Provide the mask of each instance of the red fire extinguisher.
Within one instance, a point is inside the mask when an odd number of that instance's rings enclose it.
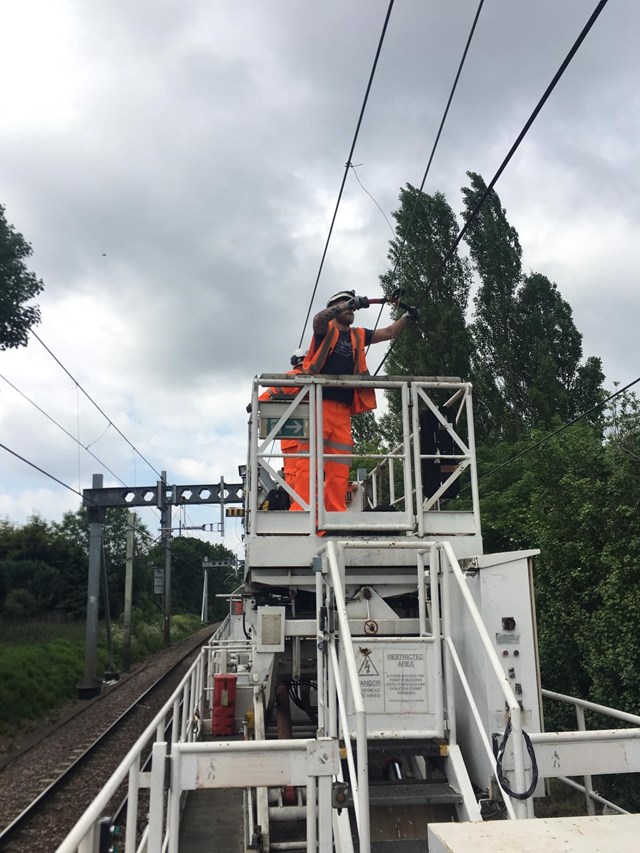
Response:
[[[211,731],[213,736],[233,735],[235,730],[236,684],[238,675],[234,674],[222,673],[224,674],[214,674],[212,720],[212,726]]]

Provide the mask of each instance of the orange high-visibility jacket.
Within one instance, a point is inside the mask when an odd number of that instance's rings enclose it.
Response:
[[[318,346],[314,346],[316,339],[314,334],[310,348],[303,364],[303,372],[309,375],[315,375],[321,373],[328,357],[338,342],[340,331],[334,321],[330,320],[327,332]],[[361,328],[350,328],[351,343],[354,356],[353,375],[369,376],[365,356],[365,330]],[[354,399],[350,413],[355,414],[376,409],[376,400],[374,388],[355,388],[354,393]]]
[[[258,400],[279,401],[286,401],[289,396],[297,394],[300,389],[299,387],[293,387],[288,386],[284,387],[271,387],[267,389],[259,396]],[[287,372],[285,376],[294,376],[304,372],[301,366],[295,366],[292,370]]]

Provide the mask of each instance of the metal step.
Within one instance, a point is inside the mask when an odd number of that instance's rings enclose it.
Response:
[[[402,805],[417,804],[444,805],[454,805],[462,802],[462,795],[446,782],[432,782],[420,780],[404,780],[370,784],[369,791],[369,800],[371,805]]]
[[[399,756],[414,756],[419,755],[426,758],[431,757],[438,757],[446,753],[447,744],[443,741],[433,739],[429,740],[419,739],[388,739],[386,740],[379,740],[369,741],[367,745],[369,755],[373,757],[378,754]]]
[[[428,805],[455,805],[462,802],[462,795],[446,782],[432,782],[421,780],[405,780],[401,781],[376,782],[369,785],[369,801],[371,806]],[[353,807],[353,800],[349,789],[344,807]]]

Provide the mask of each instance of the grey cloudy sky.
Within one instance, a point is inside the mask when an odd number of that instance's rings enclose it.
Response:
[[[8,219],[34,246],[30,267],[45,281],[39,336],[157,470],[165,469],[174,483],[234,481],[245,456],[246,406],[253,374],[286,369],[290,352],[297,347],[388,0],[95,0],[21,0],[0,10],[0,196]],[[609,386],[636,378],[640,361],[637,331],[640,115],[639,54],[640,5],[634,0],[610,1],[496,188],[524,247],[524,265],[556,280],[584,337],[584,354],[602,356]],[[486,0],[425,191],[442,190],[458,212],[467,169],[491,178],[594,8],[597,0]],[[420,183],[478,0],[396,0],[354,157],[362,183],[388,215],[396,207],[400,185]],[[107,424],[35,339],[26,348],[0,354],[1,373],[99,456],[126,484],[152,484],[157,476]],[[375,296],[385,265],[390,226],[350,174],[314,307],[340,286]],[[0,379],[0,441],[75,488],[88,487],[97,463]],[[50,520],[78,506],[78,498],[4,452],[0,460],[0,516],[21,523],[35,511]],[[213,510],[192,510],[193,523],[216,520]]]

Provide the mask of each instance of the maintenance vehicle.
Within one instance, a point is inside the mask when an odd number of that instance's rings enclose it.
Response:
[[[118,850],[175,851],[428,851],[432,853],[519,853],[640,850],[640,819],[596,793],[592,776],[640,771],[640,717],[542,689],[540,681],[533,577],[536,549],[493,554],[483,552],[474,434],[471,385],[455,377],[316,377],[267,374],[253,380],[247,461],[242,470],[245,561],[243,582],[229,598],[229,613],[175,694],[62,845],[61,852],[100,850],[101,826],[110,825],[109,801],[120,784],[128,779],[127,818],[110,830],[121,833]],[[350,386],[368,384],[384,394],[396,417],[401,437],[396,447],[344,462],[352,467],[347,512],[328,512],[324,509],[322,398],[327,385]],[[584,794],[584,816],[536,818],[536,803],[553,777]],[[300,495],[284,476],[280,439],[300,439],[296,458],[309,467],[310,495]],[[575,731],[544,731],[543,698],[575,706]],[[267,498],[278,488],[301,506],[301,511],[271,510]],[[258,399],[268,387],[297,388],[284,402]],[[605,728],[586,730],[585,710],[600,712]]]

